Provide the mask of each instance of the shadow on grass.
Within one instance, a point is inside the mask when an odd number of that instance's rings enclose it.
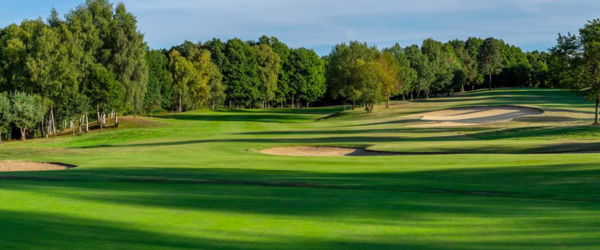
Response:
[[[341,111],[341,107],[328,107],[326,108],[296,109],[282,109],[260,110],[220,110],[216,111],[190,112],[179,114],[174,114],[156,117],[159,119],[167,119],[189,121],[233,121],[278,123],[285,122],[313,122],[315,117],[322,116]]]
[[[594,229],[600,227],[599,203],[569,202],[418,193],[405,193],[320,189],[306,189],[250,186],[190,185],[158,183],[62,182],[41,182],[5,181],[0,185],[3,189],[45,193],[56,199],[64,199],[70,202],[91,201],[95,204],[117,205],[119,209],[128,210],[127,206],[133,206],[141,212],[130,216],[144,218],[146,222],[138,225],[117,221],[129,216],[109,220],[75,218],[53,213],[17,212],[0,210],[0,248],[5,249],[256,249],[524,249],[557,249],[577,247],[592,248],[600,245],[600,232]],[[267,215],[251,224],[234,222],[224,217],[223,212],[252,216]],[[188,215],[185,225],[169,224],[167,228],[152,228],[153,222],[179,218],[181,213]],[[93,207],[78,211],[79,216],[98,217],[101,211],[95,212]],[[352,232],[374,228],[378,231],[369,230],[369,238],[355,237]],[[173,209],[173,213],[143,213],[145,208],[160,209]],[[327,228],[318,236],[301,236],[305,230],[321,230]],[[211,217],[189,216],[195,211],[206,213],[217,212]],[[222,229],[224,223],[231,223],[226,232],[210,226],[217,221]],[[48,201],[38,201],[35,206],[42,206]],[[288,225],[293,218],[296,226]],[[337,228],[331,224],[343,224]],[[171,233],[160,233],[163,229]]]
[[[575,139],[579,138],[586,139],[600,139],[600,126],[588,126],[555,127],[530,127],[518,128],[502,129],[490,131],[474,133],[470,135],[476,138],[483,139],[512,139],[535,138],[566,138]]]

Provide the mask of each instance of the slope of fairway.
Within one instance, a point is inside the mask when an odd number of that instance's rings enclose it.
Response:
[[[510,121],[520,117],[542,115],[543,111],[533,108],[513,106],[479,106],[477,107],[467,107],[450,109],[425,113],[420,115],[422,121],[433,121],[436,123],[431,123],[411,126],[414,127],[446,127],[469,126],[479,125],[500,122]]]
[[[594,106],[569,92],[550,89],[500,89],[459,94],[453,97],[393,103],[388,110],[378,105],[372,115],[360,110],[344,110],[344,106],[312,109],[200,111],[143,119],[153,126],[110,128],[107,133],[22,142],[11,142],[0,146],[0,159],[39,162],[60,162],[79,166],[69,170],[37,172],[0,172],[0,249],[351,249],[600,249],[600,154],[524,154],[529,153],[567,152],[600,150],[600,128],[591,126]],[[458,128],[438,127],[419,128],[411,126],[425,123],[418,114],[454,108],[484,106],[525,106],[544,110],[542,115],[521,117],[513,120]],[[260,150],[297,146],[362,148],[395,152],[448,153],[443,155],[404,155],[361,157],[310,157],[266,155]]]

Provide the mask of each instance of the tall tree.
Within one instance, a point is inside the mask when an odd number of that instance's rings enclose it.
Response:
[[[182,56],[177,50],[173,50],[170,55],[169,69],[171,73],[173,88],[175,94],[177,109],[179,113],[183,112],[184,99],[189,95],[189,88],[197,79],[198,74],[192,63]]]
[[[142,111],[144,98],[148,80],[148,71],[144,56],[145,50],[147,46],[144,40],[144,36],[137,28],[137,18],[127,11],[123,3],[119,3],[116,7],[111,30],[112,33],[110,47],[112,54],[109,64],[109,69],[115,73],[116,79],[124,88],[125,92],[124,108],[129,111],[133,112],[134,115]]]
[[[226,92],[226,86],[222,82],[223,76],[220,72],[218,68],[215,64],[212,64],[209,74],[210,78],[208,82],[208,94],[207,99],[211,104],[211,108],[214,112],[216,104],[222,104],[226,97],[225,90]]]
[[[484,40],[478,55],[479,57],[479,65],[481,72],[487,73],[489,77],[489,90],[493,89],[492,88],[492,75],[500,73],[503,67],[502,62],[502,56],[499,41],[493,38],[488,38]]]
[[[405,95],[413,91],[414,85],[413,85],[417,77],[417,71],[411,67],[411,62],[404,48],[401,47],[397,42],[395,45],[391,47],[383,50],[392,55],[395,59],[398,73],[398,78],[402,87],[402,88],[399,94],[403,94],[402,95],[404,99]]]
[[[269,45],[272,49],[280,58],[280,67],[276,90],[275,91],[275,101],[280,104],[282,108],[287,99],[290,97],[289,80],[291,67],[289,59],[291,50],[286,44],[282,42],[276,37],[272,37],[262,36],[259,40],[258,44],[264,44]]]
[[[11,109],[11,105],[9,97],[6,92],[4,93],[0,93],[0,144],[2,144],[2,133],[5,132],[5,133],[10,129],[10,125],[12,121]]]
[[[147,91],[145,97],[144,106],[147,112],[152,113],[158,113],[168,109],[170,107],[173,90],[169,70],[168,71],[169,60],[163,51],[155,50],[147,50],[145,57],[148,70],[148,78]]]
[[[227,96],[237,104],[246,105],[250,106],[254,101],[258,99],[260,93],[259,91],[260,81],[258,77],[258,67],[256,54],[249,44],[237,38],[235,38],[228,41],[225,50],[225,54],[227,58],[227,65],[225,69],[221,68],[227,88]]]
[[[366,43],[362,43],[357,41],[352,41],[348,44],[344,43],[336,45],[328,56],[326,75],[327,86],[331,88],[331,93],[333,98],[343,97],[347,100],[352,102],[352,108],[356,109],[356,101],[360,96],[360,90],[361,86],[355,81],[352,81],[353,77],[352,65],[356,63],[356,60],[362,60],[366,62],[373,61],[380,51],[374,46],[370,46]]]
[[[595,19],[588,22],[584,27],[579,30],[579,35],[569,34],[565,36],[559,35],[558,44],[550,50],[553,58],[552,68],[549,70],[558,72],[557,80],[561,87],[569,89],[587,97],[588,101],[595,100],[595,125],[600,125],[599,115],[600,99],[600,19]]]
[[[42,105],[41,100],[38,96],[30,95],[23,92],[13,92],[10,97],[11,101],[11,113],[12,121],[16,127],[20,129],[22,141],[26,141],[26,134],[27,130],[31,128],[35,128],[38,122],[42,120],[45,112]]]
[[[312,49],[300,48],[292,50],[289,59],[291,67],[289,74],[290,86],[291,91],[296,94],[296,101],[300,109],[301,100],[306,100],[306,107],[309,107],[310,103],[315,101],[323,96],[326,90],[324,74],[324,63]]]
[[[420,48],[416,45],[413,45],[406,48],[406,53],[411,62],[411,67],[416,71],[417,75],[416,81],[414,83],[415,87],[414,88],[419,94],[422,91],[428,90],[436,79],[435,71],[433,70],[429,60],[427,56],[422,53]],[[418,94],[417,99],[420,95]]]
[[[258,77],[260,81],[260,94],[261,104],[262,108],[268,107],[269,102],[275,99],[275,95],[277,90],[281,59],[278,54],[273,51],[269,45],[265,44],[261,44],[253,47],[257,58],[258,70]]]
[[[395,96],[402,92],[402,83],[399,77],[398,68],[395,59],[392,54],[385,51],[379,55],[375,61],[379,75],[377,80],[381,82],[381,89],[382,93],[386,100],[386,108],[389,108],[390,99]]]

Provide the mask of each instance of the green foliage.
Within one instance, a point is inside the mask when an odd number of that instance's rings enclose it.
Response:
[[[503,59],[499,41],[493,38],[488,38],[484,40],[484,41],[479,52],[478,57],[480,71],[488,75],[490,80],[489,83],[489,89],[493,88],[492,87],[492,75],[495,75],[501,72],[504,66],[502,61]]]
[[[177,50],[173,50],[170,55],[169,69],[171,73],[171,80],[173,84],[173,88],[176,100],[176,104],[178,112],[183,112],[184,98],[189,97],[190,90],[190,86],[194,86],[196,81],[198,80],[198,73],[196,69],[193,64],[180,54]]]
[[[88,87],[85,92],[86,96],[90,98],[91,107],[96,109],[100,112],[109,112],[113,110],[119,110],[123,106],[122,100],[124,92],[123,87],[116,80],[116,75],[101,65],[97,64],[91,67],[91,72],[88,79]]]
[[[12,122],[12,110],[11,101],[7,93],[0,93],[0,143],[2,143],[2,135],[7,133],[9,129]]]
[[[159,113],[170,108],[173,91],[170,73],[168,69],[169,61],[167,57],[163,51],[155,50],[147,50],[145,56],[148,71],[148,80],[147,91],[145,97],[144,106],[148,113],[154,114]]]
[[[26,140],[26,130],[30,128],[35,128],[39,122],[43,119],[45,112],[44,107],[39,96],[30,95],[23,92],[13,92],[10,96],[11,104],[10,113],[11,120],[14,125],[21,130],[22,140]]]
[[[224,82],[227,87],[227,95],[234,103],[249,106],[260,96],[260,80],[258,74],[258,66],[256,53],[248,43],[246,43],[239,39],[235,38],[228,41],[225,48],[225,53],[228,63],[226,68],[221,68]]]
[[[414,83],[414,90],[418,91],[422,91],[429,90],[436,79],[435,68],[431,64],[428,57],[422,53],[421,49],[417,45],[413,45],[406,48],[406,53],[408,57],[411,62],[411,66],[417,74],[417,77]]]
[[[600,46],[600,19],[594,19],[580,29],[579,36],[569,34],[566,36],[559,35],[557,46],[553,47],[550,51],[553,58],[550,71],[556,72],[554,76],[561,87],[575,91],[587,97],[588,100],[595,100],[596,104],[595,124],[600,124]]]
[[[281,67],[281,58],[267,44],[262,44],[253,47],[255,53],[257,58],[258,70],[258,77],[261,84],[260,87],[260,97],[261,101],[266,102],[274,100],[277,91],[280,67]]]
[[[313,102],[324,95],[326,90],[324,74],[324,63],[313,50],[302,48],[297,49],[293,49],[290,54],[289,61],[290,66],[289,73],[289,87],[291,91],[296,97],[296,101],[304,100],[308,103]]]
[[[379,54],[379,50],[376,47],[370,46],[366,43],[362,43],[357,41],[352,41],[348,44],[344,43],[336,45],[328,57],[327,69],[326,69],[325,73],[327,84],[334,99],[341,97],[354,103],[360,96],[360,90],[361,86],[354,80],[353,72],[351,70],[354,63],[358,60],[362,60],[365,62],[370,62]]]
[[[398,78],[400,82],[401,88],[396,94],[407,94],[414,91],[414,84],[417,79],[417,71],[411,67],[411,62],[404,48],[401,47],[397,42],[395,45],[389,48],[383,50],[391,54],[394,58],[396,62],[397,70],[398,74]]]

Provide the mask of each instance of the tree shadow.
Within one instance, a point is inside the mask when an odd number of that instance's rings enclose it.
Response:
[[[0,210],[0,227],[5,231],[0,236],[2,249],[105,249],[109,248],[130,249],[394,249],[550,249],[557,247],[592,247],[600,245],[600,231],[590,229],[599,227],[599,203],[577,202],[496,197],[484,197],[483,191],[477,191],[483,195],[458,195],[451,193],[406,192],[402,193],[385,191],[276,187],[245,185],[199,185],[179,183],[110,182],[16,181],[4,181],[1,185],[3,189],[33,192],[43,191],[55,199],[117,205],[123,210],[128,206],[140,209],[167,209],[174,214],[147,214],[142,216],[150,222],[136,225],[117,222],[112,220],[84,219],[48,213],[18,212]],[[143,230],[142,226],[152,226],[154,220],[176,218],[182,210],[189,214],[194,211],[213,212],[213,217],[189,217],[189,222],[197,221],[197,232],[189,232],[184,236],[171,233],[157,233],[161,229]],[[224,218],[222,213],[265,217],[251,224],[232,224],[227,234],[231,240],[226,240],[210,237],[220,232],[210,224]],[[304,237],[299,230],[319,230],[331,223],[344,224],[343,228],[329,227],[320,236]],[[366,230],[373,227],[381,229],[369,233],[373,240],[344,235],[355,230]],[[90,208],[77,213],[98,216],[97,212]],[[427,231],[427,237],[418,237],[413,230]],[[450,245],[446,243],[458,237],[465,239]],[[294,217],[297,227],[286,226]],[[382,173],[370,173],[378,177],[382,177]],[[179,225],[170,223],[170,230]],[[343,176],[329,176],[333,179]]]

